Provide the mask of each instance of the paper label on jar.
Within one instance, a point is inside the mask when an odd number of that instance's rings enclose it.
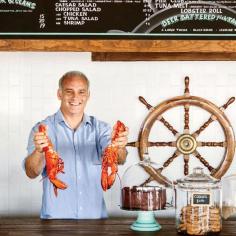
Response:
[[[200,193],[192,193],[191,201],[191,205],[193,206],[197,206],[202,205],[207,206],[211,205],[211,193],[209,192],[202,192]]]

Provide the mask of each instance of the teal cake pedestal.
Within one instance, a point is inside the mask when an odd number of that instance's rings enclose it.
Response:
[[[161,225],[156,221],[155,216],[153,211],[140,211],[138,214],[137,220],[131,225],[131,229],[135,231],[159,231],[161,229]]]

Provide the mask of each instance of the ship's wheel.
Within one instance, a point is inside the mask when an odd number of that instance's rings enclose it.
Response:
[[[185,77],[185,90],[183,96],[179,96],[166,100],[154,107],[149,104],[144,98],[140,96],[139,99],[150,111],[143,123],[140,130],[138,141],[128,143],[127,146],[137,147],[138,149],[140,159],[144,160],[144,154],[150,147],[162,147],[164,146],[175,147],[175,150],[171,157],[169,157],[159,169],[152,170],[156,174],[151,174],[144,184],[151,182],[154,179],[158,180],[166,185],[170,185],[171,181],[162,174],[163,170],[173,163],[176,158],[183,155],[184,163],[184,175],[189,175],[189,158],[197,158],[209,171],[211,176],[220,179],[227,171],[233,159],[235,150],[235,141],[233,129],[229,121],[224,113],[224,111],[229,105],[235,101],[235,97],[231,97],[225,104],[220,107],[209,101],[200,97],[190,95],[189,88],[189,77]],[[204,142],[198,139],[198,136],[214,121],[218,121],[224,131],[225,140],[221,142],[216,142],[212,141]],[[149,136],[154,122],[160,122],[174,135],[176,139],[175,141],[158,142],[149,142]],[[168,110],[178,106],[183,106],[184,110],[184,129],[182,133],[178,131],[165,119],[163,114]],[[194,132],[190,132],[189,115],[190,117],[191,106],[196,106],[209,112],[211,117]],[[221,147],[225,149],[224,154],[218,166],[214,168],[207,160],[207,159],[200,154],[198,147]]]

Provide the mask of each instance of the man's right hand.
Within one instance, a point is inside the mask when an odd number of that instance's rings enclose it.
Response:
[[[25,165],[26,173],[28,177],[33,178],[37,177],[42,172],[45,165],[45,159],[43,153],[43,148],[48,146],[48,140],[46,132],[38,132],[38,131],[34,133],[33,141],[35,146],[35,149],[32,154],[31,154],[27,157],[25,161]]]
[[[45,133],[43,132],[35,132],[34,135],[34,139],[33,139],[35,147],[35,151],[40,152],[38,153],[43,153],[43,148],[48,146],[48,139]]]

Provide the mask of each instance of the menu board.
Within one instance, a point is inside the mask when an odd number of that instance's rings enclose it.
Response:
[[[0,38],[90,38],[107,39],[111,38],[128,39],[134,39],[195,38],[213,39],[226,38],[234,38],[236,35],[236,0],[220,0],[202,1],[180,0],[77,0],[0,0]]]

